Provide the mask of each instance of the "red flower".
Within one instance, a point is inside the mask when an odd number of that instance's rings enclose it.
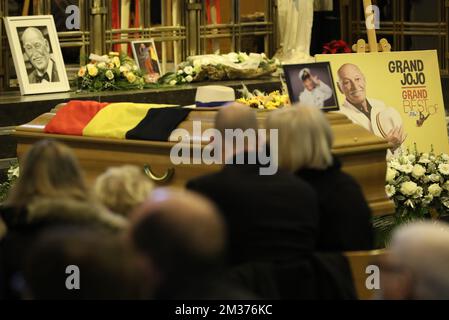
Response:
[[[351,53],[352,51],[351,49],[345,41],[341,40],[333,40],[323,46],[323,54],[328,54],[347,53]]]

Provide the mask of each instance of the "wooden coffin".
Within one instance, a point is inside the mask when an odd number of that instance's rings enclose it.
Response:
[[[184,186],[189,179],[221,169],[219,165],[189,164],[173,165],[170,159],[170,150],[177,142],[160,142],[106,139],[48,134],[43,133],[44,127],[55,114],[55,109],[50,112],[43,114],[29,123],[17,127],[14,135],[18,141],[17,153],[20,160],[31,146],[40,139],[51,138],[61,141],[71,147],[77,156],[89,182],[91,182],[108,167],[126,164],[133,164],[144,168],[149,177],[159,184],[179,186]],[[339,113],[328,113],[327,116],[332,126],[335,137],[334,153],[342,159],[344,171],[352,175],[361,185],[375,216],[394,213],[394,205],[385,195],[386,152],[388,145],[386,141],[375,136],[363,128],[354,124],[343,115]],[[201,121],[202,131],[212,127],[216,111],[212,108],[202,109],[198,108],[191,112],[187,119],[178,126],[193,133],[193,121]],[[267,112],[258,112],[258,120],[263,129]],[[196,146],[203,148],[209,141],[203,141]],[[201,135],[192,138],[201,140]]]

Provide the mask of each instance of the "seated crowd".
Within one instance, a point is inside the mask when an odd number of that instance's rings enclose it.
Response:
[[[0,298],[7,299],[357,299],[350,268],[343,252],[373,249],[373,234],[370,209],[357,182],[342,170],[340,161],[331,151],[333,141],[332,130],[323,113],[316,108],[292,107],[271,113],[266,122],[266,129],[276,129],[278,133],[277,151],[272,154],[279,170],[273,175],[261,175],[259,169],[265,166],[259,162],[239,164],[228,160],[220,171],[187,182],[187,189],[157,188],[139,168],[130,165],[109,169],[98,177],[92,189],[88,187],[76,158],[70,149],[55,141],[45,140],[34,145],[23,160],[19,179],[13,187],[7,200],[0,208]],[[446,268],[449,261],[449,226],[422,223],[401,228],[393,237],[390,255],[381,264],[387,276],[382,277],[381,299],[414,299],[449,298],[449,283]],[[254,110],[237,104],[232,104],[219,109],[214,126],[223,134],[226,129],[257,130],[258,124]],[[250,160],[262,145],[270,145],[269,141],[257,141],[256,145],[245,144],[242,149],[234,148],[231,161],[240,156]],[[76,289],[76,278],[69,285],[70,265],[79,268],[81,282]]]

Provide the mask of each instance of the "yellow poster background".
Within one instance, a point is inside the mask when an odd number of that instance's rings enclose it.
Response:
[[[407,138],[401,148],[413,147],[416,142],[419,152],[430,152],[432,144],[436,153],[449,153],[449,147],[440,74],[436,50],[427,51],[390,52],[382,53],[350,54],[316,55],[316,62],[330,61],[340,107],[344,103],[345,97],[338,89],[338,70],[343,64],[350,63],[357,65],[366,77],[366,97],[381,100],[388,106],[396,109],[402,117],[404,130],[407,134]],[[425,116],[427,111],[425,107],[414,107],[411,113],[409,108],[404,109],[403,86],[401,82],[404,77],[403,73],[391,73],[389,69],[389,61],[414,61],[418,59],[422,61],[424,66],[425,84],[410,85],[424,87],[427,92],[426,105],[431,107],[431,112],[436,106],[436,113],[430,116],[421,127],[417,126],[420,110]],[[410,72],[414,78],[416,72]],[[404,103],[409,104],[410,100]]]

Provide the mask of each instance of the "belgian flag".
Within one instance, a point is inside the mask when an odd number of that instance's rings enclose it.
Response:
[[[176,129],[179,124],[186,119],[192,109],[186,109],[173,105],[151,104],[127,103],[102,103],[94,101],[84,101],[72,100],[58,110],[56,114],[46,126],[44,130],[46,133],[92,137],[118,139],[150,140],[157,141],[168,141],[171,132]]]

